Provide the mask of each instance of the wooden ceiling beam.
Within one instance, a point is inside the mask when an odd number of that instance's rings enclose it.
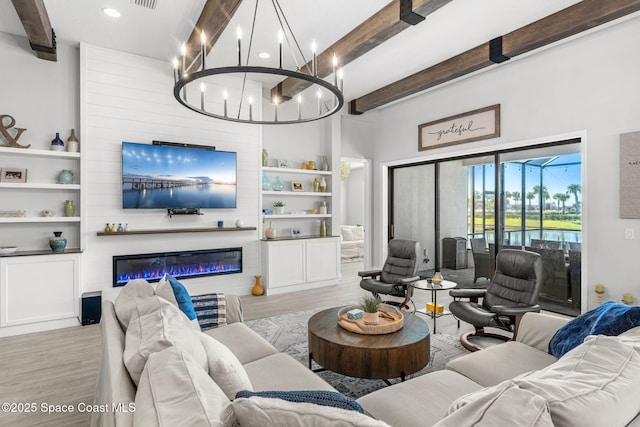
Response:
[[[231,20],[233,16],[242,2],[242,0],[207,0],[191,34],[186,43],[186,49],[185,68],[187,73],[198,70],[202,63],[201,46],[201,32],[204,31],[207,39],[205,56],[209,53]]]
[[[12,0],[13,5],[25,30],[31,46],[38,58],[57,62],[57,55],[55,34],[51,25],[44,2],[44,0]]]
[[[400,19],[400,0],[394,0],[377,12],[339,40],[317,55],[317,76],[323,79],[333,73],[333,54],[337,56],[341,66],[348,64],[404,30],[412,26]],[[309,82],[292,78],[287,78],[271,90],[271,97],[277,96],[283,100],[290,99],[311,85]],[[413,0],[413,11],[423,16],[427,16],[450,2],[452,0]],[[311,70],[312,65],[311,61],[302,66],[302,70]]]
[[[501,53],[505,58],[511,58],[569,37],[640,10],[640,0],[584,0],[574,5],[511,32],[497,39],[501,41]],[[490,41],[426,69],[404,78],[351,101],[349,105],[349,114],[360,114],[405,97],[457,78],[499,62],[490,60]]]

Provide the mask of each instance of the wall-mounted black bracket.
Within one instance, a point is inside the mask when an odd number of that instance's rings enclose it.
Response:
[[[169,208],[168,210],[167,208],[167,213],[170,218],[174,215],[203,215],[198,208]]]
[[[52,45],[51,47],[34,44],[29,41],[30,46],[32,50],[49,54],[51,54],[55,55],[56,53],[57,45],[56,40],[56,36],[54,31],[52,27],[51,33],[52,31]]]
[[[170,146],[179,147],[191,148],[211,151],[215,151],[217,147],[213,146],[207,146],[190,144],[173,142],[161,141],[153,140],[152,143],[154,145]]]
[[[400,0],[400,20],[401,20],[411,25],[416,25],[424,20],[426,18],[414,12],[413,13],[412,0]]]
[[[489,45],[490,52],[489,54],[489,58],[492,62],[497,63],[501,63],[506,61],[510,59],[510,57],[503,55],[502,50],[502,36],[490,40]]]

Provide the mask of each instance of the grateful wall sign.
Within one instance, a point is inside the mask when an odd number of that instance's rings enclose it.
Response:
[[[500,137],[500,104],[490,106],[419,125],[419,151],[487,139]]]

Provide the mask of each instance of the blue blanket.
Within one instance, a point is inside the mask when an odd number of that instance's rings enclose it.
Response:
[[[588,335],[599,335],[616,336],[634,327],[640,326],[640,306],[630,306],[612,301],[609,301],[594,309],[579,316],[568,323],[557,331],[550,341],[549,346],[549,353],[559,358],[572,349],[581,344]]]

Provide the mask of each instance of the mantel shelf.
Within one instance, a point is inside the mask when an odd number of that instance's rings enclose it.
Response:
[[[212,227],[206,228],[193,228],[171,229],[156,229],[136,230],[132,230],[120,232],[97,232],[97,236],[123,236],[130,235],[153,234],[183,233],[204,232],[219,232],[242,231],[247,231],[256,230],[256,227],[228,227],[224,228]]]

